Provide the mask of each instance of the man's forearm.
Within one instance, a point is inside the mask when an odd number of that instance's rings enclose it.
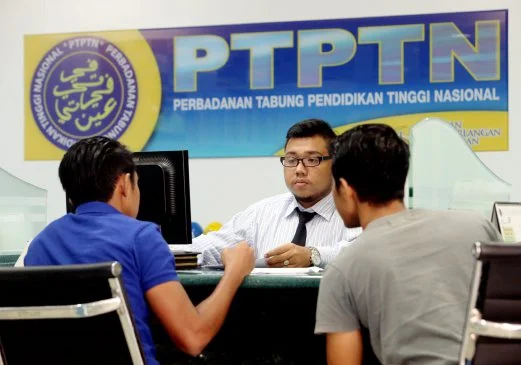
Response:
[[[243,280],[243,278],[235,276],[231,273],[225,272],[213,293],[205,300],[198,305],[197,305],[196,309],[200,317],[200,321],[203,325],[200,327],[198,335],[200,339],[204,343],[203,348],[218,331],[222,325],[227,314],[231,303],[236,292]]]

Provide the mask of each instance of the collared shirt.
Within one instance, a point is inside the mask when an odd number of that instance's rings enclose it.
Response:
[[[25,266],[82,264],[117,261],[122,265],[123,282],[148,364],[158,364],[155,358],[156,351],[148,323],[150,313],[145,298],[145,293],[150,289],[165,282],[178,280],[173,257],[157,226],[151,223],[138,221],[121,213],[110,205],[99,202],[91,202],[79,206],[74,214],[68,214],[51,223],[31,242],[24,260]]]
[[[307,237],[306,246],[316,247],[320,253],[323,266],[332,261],[344,246],[357,237],[361,232],[361,228],[347,229],[337,211],[331,193],[310,208],[305,209],[298,203],[293,195],[289,192],[265,199],[250,206],[244,211],[237,214],[219,230],[195,238],[190,249],[203,253],[202,264],[219,264],[221,249],[232,246],[241,241],[246,240],[254,249],[256,258],[262,258],[265,253],[286,243],[290,243],[296,231],[298,224],[298,214],[295,210],[297,207],[303,211],[316,212],[316,216],[306,224]]]

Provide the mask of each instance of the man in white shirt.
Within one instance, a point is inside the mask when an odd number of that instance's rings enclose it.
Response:
[[[326,122],[316,119],[308,119],[293,125],[288,131],[286,136],[285,155],[280,159],[283,166],[285,182],[290,192],[265,199],[253,204],[244,211],[237,214],[219,230],[195,238],[190,249],[203,253],[202,265],[214,265],[220,263],[220,251],[244,240],[253,247],[258,266],[281,267],[299,267],[318,266],[323,267],[333,260],[345,245],[356,238],[361,232],[360,228],[350,229],[345,227],[335,208],[332,193],[331,157],[329,153],[330,142],[337,136]]]

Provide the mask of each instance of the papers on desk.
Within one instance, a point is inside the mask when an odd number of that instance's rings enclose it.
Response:
[[[199,252],[186,251],[182,250],[170,250],[174,256],[175,261],[176,269],[193,269],[197,268],[198,264],[198,256]]]
[[[204,269],[215,270],[219,270],[223,271],[224,269],[224,265],[220,264],[215,264],[217,265],[205,265],[201,267]]]
[[[174,252],[175,251],[191,251],[193,247],[191,244],[178,244],[172,245],[168,244],[170,251]]]
[[[277,275],[287,275],[291,276],[298,275],[305,275],[321,273],[323,269],[318,267],[298,268],[270,268],[266,267],[260,268],[257,267],[252,270],[251,275],[261,274],[262,275],[270,274]],[[222,265],[208,265],[201,267],[206,270],[223,271],[225,267]]]
[[[323,269],[318,267],[309,267],[307,268],[256,268],[250,273],[254,275],[257,274],[264,274],[285,275],[303,275],[314,274],[319,273],[323,271]]]
[[[255,260],[255,268],[267,268],[267,266],[266,262],[264,258],[260,258]],[[206,269],[219,270],[224,270],[224,266],[221,264],[218,264],[214,265],[207,265],[201,266]]]

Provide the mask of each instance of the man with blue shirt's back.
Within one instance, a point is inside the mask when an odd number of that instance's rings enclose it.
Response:
[[[200,353],[221,327],[233,297],[245,276],[249,274],[254,265],[253,251],[246,243],[224,251],[222,255],[225,271],[222,279],[213,293],[195,308],[178,280],[173,257],[157,226],[151,223],[136,220],[140,198],[140,193],[137,183],[138,177],[131,153],[119,142],[103,137],[94,137],[79,141],[70,148],[64,156],[59,167],[60,182],[76,210],[76,214],[68,214],[48,225],[31,243],[24,261],[25,266],[44,265],[60,265],[118,261],[123,266],[123,280],[144,352],[148,364],[158,364],[149,324],[150,310],[157,316],[172,339],[180,349],[194,356]]]

